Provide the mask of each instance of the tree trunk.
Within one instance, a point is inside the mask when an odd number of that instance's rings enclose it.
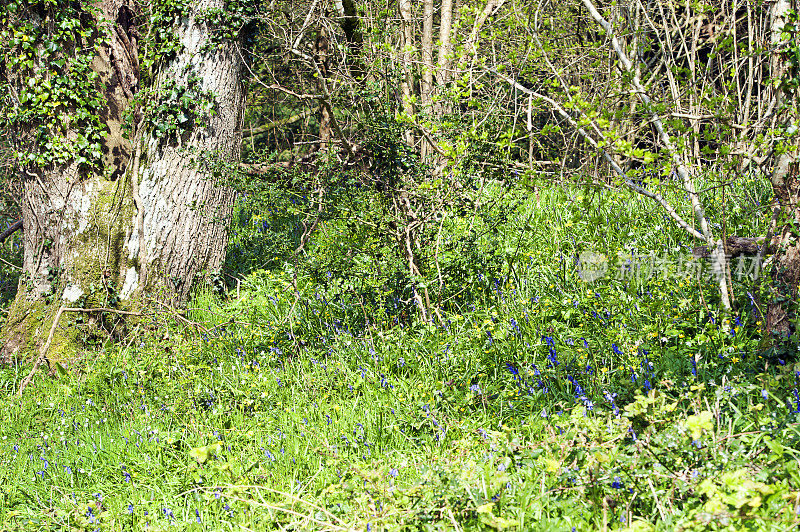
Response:
[[[414,82],[412,61],[415,47],[414,32],[414,26],[412,16],[412,4],[411,0],[399,0],[399,7],[402,29],[402,51],[400,55],[402,71],[401,91],[403,112],[409,117],[413,117],[414,111],[412,100],[414,93]],[[408,145],[414,146],[414,132],[410,129],[405,132],[405,140]]]
[[[178,40],[177,52],[160,62],[151,87],[140,87],[138,30],[134,25],[135,3],[131,0],[106,0],[100,4],[93,27],[110,27],[109,37],[103,42],[99,30],[74,50],[96,48],[89,73],[97,76],[94,89],[104,96],[97,114],[103,129],[102,153],[92,165],[74,157],[61,164],[28,164],[24,169],[24,273],[2,337],[4,357],[25,355],[41,344],[60,306],[136,308],[152,297],[178,304],[186,302],[197,274],[218,271],[223,263],[234,193],[218,182],[224,165],[239,162],[241,142],[241,118],[244,100],[239,43],[230,41],[209,44],[210,31],[197,15],[210,8],[224,8],[224,0],[195,0],[170,29]],[[50,359],[69,360],[79,346],[79,332],[64,315],[50,349]],[[135,104],[138,121],[133,144],[122,135],[124,112]],[[78,127],[66,127],[62,136],[77,144],[87,135]],[[77,103],[64,114],[66,122],[80,126]],[[23,84],[30,73],[20,72],[16,82]],[[208,114],[196,95],[206,96]],[[50,66],[43,63],[36,68],[47,71]],[[32,8],[31,17],[41,16]]]
[[[800,171],[798,167],[798,148],[796,139],[794,144],[776,158],[771,177],[771,184],[780,209],[780,218],[783,223],[776,231],[772,240],[772,246],[776,250],[770,271],[764,330],[765,343],[775,348],[776,354],[781,355],[789,348],[789,344],[798,344],[797,339],[792,337],[796,332],[798,281],[800,277],[800,201]],[[797,72],[787,72],[783,56],[781,36],[791,4],[790,0],[778,0],[771,5],[772,79],[785,81],[790,75],[797,76]],[[787,99],[782,87],[777,87],[775,95],[776,107],[782,116],[783,125],[789,126],[791,117],[797,118],[797,101],[793,98]]]
[[[437,60],[436,81],[439,86],[443,86],[450,80],[451,48],[451,33],[453,20],[454,0],[442,0],[440,20],[439,41],[440,41]]]
[[[350,48],[346,58],[349,70],[354,79],[358,81],[363,80],[365,70],[362,59],[363,47],[363,35],[361,29],[361,24],[354,1],[355,0],[335,0],[334,4],[341,20],[340,24],[344,32],[347,43]]]
[[[330,66],[329,41],[326,28],[322,25],[318,31],[317,37],[315,41],[315,61],[317,62],[320,75],[318,82],[318,93],[324,93],[324,85],[329,74]],[[321,105],[319,116],[319,149],[323,151],[329,149],[331,138],[331,110],[325,105]]]
[[[423,19],[421,41],[422,74],[421,81],[420,100],[421,108],[427,112],[431,112],[431,98],[433,90],[434,69],[433,56],[433,28],[434,6],[433,0],[424,0],[423,4]],[[423,162],[428,160],[429,153],[433,152],[433,149],[427,140],[423,139],[420,145],[420,155]]]

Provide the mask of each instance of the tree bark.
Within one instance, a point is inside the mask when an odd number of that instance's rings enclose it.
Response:
[[[411,118],[414,114],[414,107],[412,101],[414,90],[413,65],[412,64],[413,54],[415,47],[414,32],[414,28],[412,16],[412,4],[411,0],[399,0],[399,7],[402,29],[402,50],[400,58],[402,70],[401,91],[403,112]],[[414,145],[414,136],[412,130],[410,129],[405,132],[405,140],[407,144]]]
[[[431,109],[431,98],[433,90],[434,69],[433,56],[433,27],[434,5],[433,0],[424,0],[423,4],[423,19],[421,41],[422,71],[420,97],[421,108],[429,112]],[[433,151],[429,142],[424,138],[420,145],[420,155],[422,161],[427,161],[429,153]]]
[[[796,140],[786,151],[777,156],[770,178],[774,194],[780,209],[779,217],[783,222],[775,232],[771,244],[776,250],[770,271],[764,330],[764,343],[775,348],[777,354],[782,354],[790,348],[789,344],[798,342],[790,337],[796,333],[798,282],[800,275],[800,205],[800,170],[798,166],[798,146]],[[792,2],[788,0],[776,0],[771,7],[771,38],[772,54],[771,67],[773,80],[781,80],[793,73],[787,73],[783,57],[781,36]],[[797,119],[797,102],[788,100],[781,87],[777,87],[774,97],[778,111],[783,119],[783,126],[789,126],[792,115]]]
[[[363,47],[363,35],[361,29],[361,24],[354,1],[355,0],[335,0],[334,4],[341,20],[340,24],[344,32],[347,43],[350,48],[350,52],[347,56],[348,69],[355,80],[361,81],[365,74],[365,70],[362,59]]]
[[[174,30],[180,45],[179,51],[160,65],[149,98],[161,98],[170,87],[188,85],[192,75],[210,96],[214,112],[206,117],[197,117],[173,139],[156,136],[153,122],[144,117],[130,142],[122,133],[123,113],[134,104],[141,77],[138,60],[139,33],[133,24],[136,5],[132,0],[106,0],[98,4],[97,27],[109,27],[107,41],[93,41],[98,48],[91,67],[98,76],[96,89],[106,96],[99,118],[106,130],[100,163],[87,172],[78,160],[44,167],[30,166],[24,168],[23,218],[24,222],[24,273],[3,334],[3,359],[36,351],[62,303],[72,307],[138,307],[148,298],[161,298],[177,304],[186,302],[197,274],[218,271],[223,263],[234,193],[217,180],[223,164],[238,163],[241,145],[241,118],[244,100],[239,42],[229,41],[208,46],[211,31],[197,16],[208,8],[224,8],[224,0],[196,0]],[[67,362],[79,346],[78,330],[62,320],[51,349],[53,358]],[[78,139],[83,132],[74,128],[67,132],[67,138]]]
[[[324,93],[324,85],[329,74],[330,67],[329,50],[329,41],[326,28],[320,25],[315,43],[315,60],[318,65],[318,69],[320,76],[318,83],[318,93]],[[325,105],[320,105],[319,124],[319,150],[325,150],[329,147],[331,139],[331,110]]]
[[[436,81],[439,86],[443,86],[450,80],[451,51],[451,38],[453,18],[454,0],[442,0],[440,20],[439,39],[440,43],[438,53],[437,62]]]
[[[131,258],[137,255],[140,268],[139,273],[126,270],[126,285],[131,286],[122,297],[141,291],[151,294],[154,289],[163,289],[178,303],[186,302],[196,276],[202,272],[218,272],[223,262],[227,240],[227,229],[235,193],[216,179],[220,164],[238,163],[241,156],[242,122],[244,99],[240,45],[235,41],[228,41],[205,48],[210,38],[210,29],[196,19],[203,10],[225,7],[225,0],[195,0],[191,14],[177,30],[183,50],[166,68],[158,81],[162,85],[169,79],[188,84],[188,75],[197,75],[202,81],[202,90],[212,94],[214,111],[205,124],[197,124],[178,143],[165,145],[150,131],[144,131],[137,150],[132,172],[136,177],[140,206],[136,224],[139,235],[131,235],[126,246]]]

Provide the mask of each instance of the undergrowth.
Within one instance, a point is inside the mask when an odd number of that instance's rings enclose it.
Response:
[[[489,529],[544,530],[782,530],[797,527],[800,504],[798,370],[795,361],[759,356],[760,302],[750,280],[739,275],[733,292],[739,310],[731,315],[718,314],[714,280],[698,274],[689,258],[692,246],[653,206],[623,193],[576,188],[541,189],[536,200],[522,192],[504,193],[499,187],[486,193],[497,200],[479,216],[453,216],[440,222],[438,262],[425,279],[404,278],[399,258],[379,236],[348,222],[348,214],[338,210],[323,218],[304,256],[293,255],[303,214],[303,194],[274,194],[255,211],[253,202],[241,204],[227,265],[239,281],[225,297],[208,290],[198,292],[185,319],[175,323],[156,313],[126,341],[88,356],[76,370],[53,379],[41,371],[21,398],[15,392],[30,366],[12,366],[1,370],[0,521],[4,530],[298,530],[466,530]],[[743,236],[764,233],[753,213],[768,201],[749,183],[725,205],[708,209],[712,220]],[[421,324],[409,294],[425,282],[442,302],[441,318]],[[366,192],[352,192],[351,201],[376,201]]]

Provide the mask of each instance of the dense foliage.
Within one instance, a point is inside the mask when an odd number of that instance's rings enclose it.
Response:
[[[173,29],[189,19],[213,29],[208,48],[238,40],[249,76],[248,106],[235,135],[243,131],[243,165],[210,152],[190,154],[207,176],[237,194],[223,270],[208,273],[184,310],[156,293],[138,310],[70,308],[80,354],[67,365],[39,354],[39,369],[25,356],[0,361],[0,530],[608,530],[786,530],[800,525],[800,369],[795,314],[788,313],[791,334],[769,329],[767,316],[775,305],[797,306],[772,289],[786,246],[768,251],[771,235],[797,235],[795,210],[776,195],[775,160],[797,150],[797,15],[789,10],[783,27],[771,34],[771,5],[760,0],[719,8],[710,2],[607,5],[597,17],[586,12],[592,2],[461,1],[447,18],[442,1],[426,24],[417,3],[237,1],[195,13],[189,0],[150,0],[130,22],[139,38],[140,83],[126,110],[127,132],[145,131],[170,146],[214,117],[216,96],[188,69],[179,80],[158,77],[182,49]],[[0,63],[1,128],[22,133],[3,149],[1,221],[7,225],[19,217],[19,177],[32,167],[51,169],[71,161],[91,167],[103,136],[97,78],[90,69],[106,30],[81,3],[49,0],[33,4],[13,0],[0,15],[0,50],[14,51]],[[0,305],[8,308],[20,275],[21,239],[17,234],[0,248]],[[722,276],[708,255],[730,235],[754,238],[760,255],[722,256]]]
[[[185,321],[160,313],[147,317],[126,345],[99,344],[76,371],[52,379],[41,373],[21,401],[12,393],[28,368],[11,366],[3,371],[2,479],[5,529],[205,529],[297,527],[307,529],[593,529],[598,528],[776,530],[796,525],[800,484],[797,457],[798,373],[790,360],[769,361],[757,356],[759,314],[750,302],[729,319],[713,311],[713,283],[687,274],[687,242],[644,202],[609,191],[573,188],[545,191],[496,226],[499,239],[480,229],[475,243],[483,253],[500,257],[497,268],[472,263],[441,324],[416,322],[395,309],[392,280],[378,267],[392,254],[381,243],[348,230],[346,214],[327,218],[301,261],[281,244],[296,241],[302,198],[273,192],[243,201],[229,254],[229,264],[250,270],[223,300],[210,291],[198,292]],[[587,282],[573,257],[588,247],[615,259],[608,275]],[[757,231],[747,213],[760,198],[744,196],[728,204],[742,230]],[[649,251],[665,258],[666,269],[650,272],[638,268]],[[441,240],[460,238],[466,221],[454,219]],[[616,220],[604,241],[593,215]],[[496,246],[513,239],[515,254]],[[255,271],[255,249],[264,251]]]

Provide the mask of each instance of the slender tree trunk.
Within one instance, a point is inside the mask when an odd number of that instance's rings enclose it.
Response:
[[[330,43],[328,37],[326,28],[322,25],[319,29],[315,43],[315,60],[318,65],[319,72],[321,75],[318,81],[318,93],[324,93],[323,85],[329,74],[330,67],[329,48]],[[325,150],[329,147],[331,139],[331,118],[330,109],[325,105],[321,105],[319,117],[319,137],[320,141],[319,146],[321,150]]]
[[[363,47],[363,35],[361,29],[361,24],[354,1],[355,0],[335,0],[335,6],[341,20],[340,24],[345,34],[345,38],[350,48],[350,52],[346,58],[350,73],[355,80],[362,80],[365,74],[365,70],[362,59]]]
[[[411,0],[399,0],[399,9],[401,18],[402,32],[402,43],[401,62],[402,74],[401,89],[403,112],[409,116],[413,116],[414,112],[414,107],[412,101],[414,92],[413,67],[412,63],[414,48],[415,50],[414,27],[412,16],[412,4]],[[414,137],[413,132],[409,129],[406,133],[406,142],[410,145],[414,145]]]
[[[449,73],[451,62],[451,38],[453,18],[454,0],[442,0],[440,20],[439,39],[440,43],[438,51],[436,77],[437,84],[441,86],[445,85],[449,80]]]
[[[778,202],[781,222],[772,239],[772,245],[776,250],[768,281],[769,289],[764,332],[765,341],[776,348],[778,354],[782,354],[790,343],[798,343],[790,341],[791,336],[796,333],[798,282],[800,278],[800,202],[800,170],[798,160],[798,144],[796,140],[785,152],[777,156],[770,178],[775,197]],[[776,0],[771,7],[771,42],[773,53],[771,67],[773,80],[781,80],[790,75],[800,74],[787,72],[783,58],[781,35],[789,11],[792,6],[791,0]],[[788,126],[791,118],[798,119],[798,101],[790,101],[779,86],[774,96],[784,126]]]
[[[161,66],[146,99],[169,104],[171,95],[193,84],[208,97],[212,113],[197,112],[196,116],[147,116],[148,101],[143,102],[133,144],[122,135],[123,112],[131,105],[140,83],[135,5],[131,0],[106,0],[98,4],[96,27],[108,26],[109,39],[82,43],[82,47],[98,47],[90,68],[97,76],[96,91],[104,95],[104,104],[98,114],[105,131],[100,160],[89,170],[77,160],[50,166],[29,165],[24,171],[24,275],[2,336],[4,357],[27,354],[44,340],[59,306],[132,308],[142,305],[147,299],[157,298],[180,304],[187,300],[194,280],[201,273],[218,271],[223,263],[234,192],[217,182],[223,164],[238,163],[241,146],[241,117],[244,100],[239,43],[230,41],[209,45],[210,31],[197,17],[203,9],[224,8],[224,0],[196,0],[173,30],[181,45],[180,51]],[[69,360],[79,346],[79,330],[63,316],[48,355],[51,359]],[[159,124],[177,127],[175,137],[157,135]],[[79,141],[84,132],[74,128],[66,132],[67,138]],[[200,107],[200,102],[190,101],[192,111]]]
[[[431,110],[434,72],[433,53],[433,32],[434,0],[424,0],[423,7],[423,19],[421,41],[422,71],[420,98],[421,108],[428,112]],[[427,140],[423,139],[420,145],[420,153],[422,161],[427,161],[430,152],[434,150]]]

